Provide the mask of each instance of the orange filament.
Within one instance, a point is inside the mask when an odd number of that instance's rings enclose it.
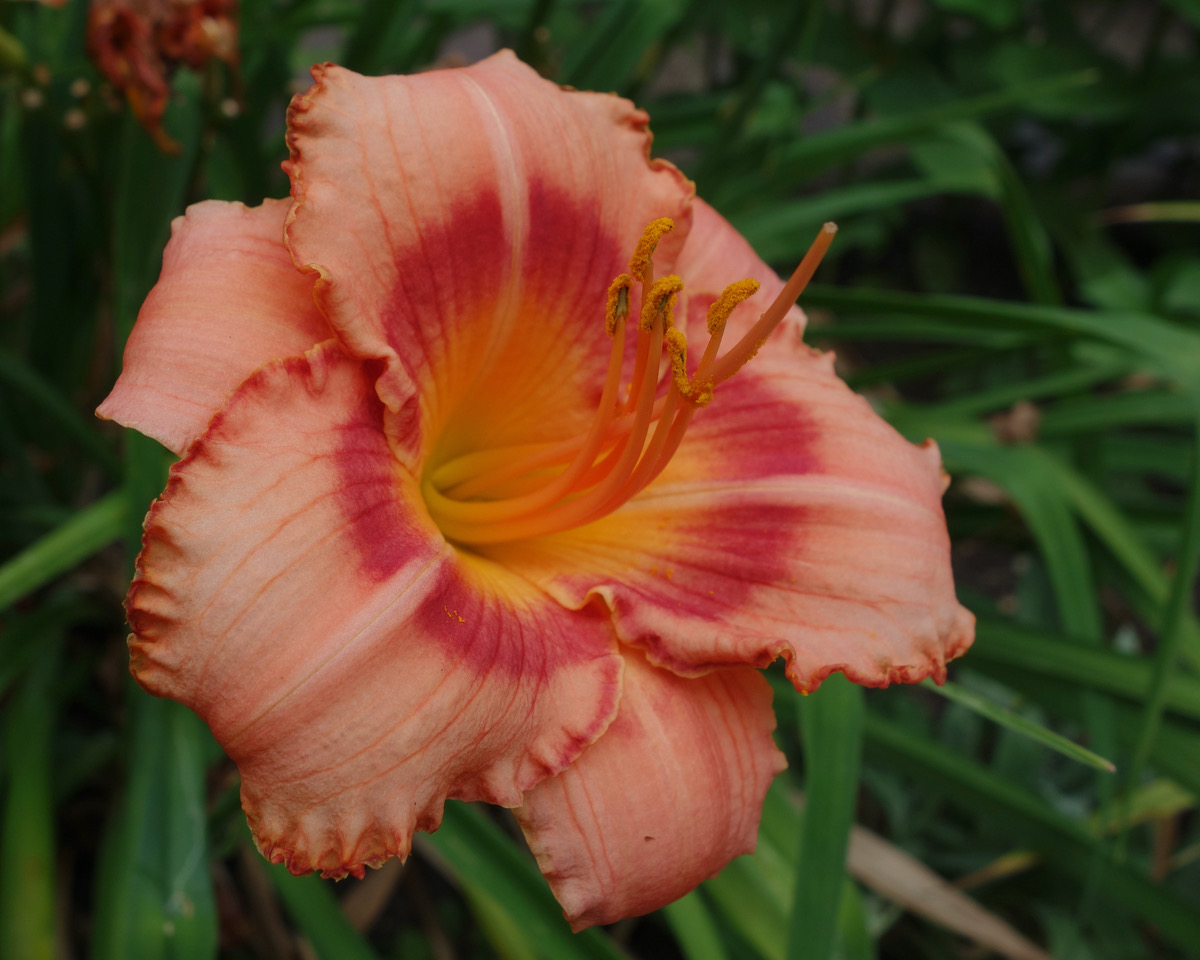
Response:
[[[827,222],[782,291],[746,334],[718,359],[726,322],[736,306],[759,290],[756,280],[742,280],[728,286],[707,313],[709,341],[693,376],[687,375],[687,339],[674,326],[674,311],[683,283],[677,276],[654,277],[653,255],[659,241],[674,225],[665,217],[648,225],[631,259],[629,273],[615,277],[608,291],[605,325],[613,341],[609,366],[599,404],[587,434],[554,443],[525,445],[470,453],[437,466],[426,474],[421,486],[430,514],[446,538],[468,545],[504,542],[566,531],[606,516],[653,481],[676,453],[695,411],[712,401],[715,387],[732,376],[751,359],[781,321],[809,281],[836,233],[836,226]],[[641,285],[638,340],[628,394],[622,402],[619,396],[633,284]],[[660,396],[659,359],[665,350],[669,361],[665,396]]]

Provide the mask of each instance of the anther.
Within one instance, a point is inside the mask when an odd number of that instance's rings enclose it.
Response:
[[[656,318],[661,315],[665,330],[673,326],[674,312],[679,293],[683,288],[682,279],[675,275],[667,275],[654,282],[645,300],[638,328],[644,332],[648,332],[653,328]]]
[[[643,281],[648,266],[662,237],[672,229],[674,225],[670,218],[664,217],[653,221],[646,227],[630,261],[629,272],[636,281]]]
[[[625,321],[629,313],[629,295],[633,280],[629,274],[621,274],[615,278],[610,286],[608,293],[605,322],[606,332],[613,337],[619,324]]]
[[[752,279],[744,279],[728,285],[717,300],[709,307],[706,320],[709,334],[714,336],[723,329],[730,315],[737,305],[754,295],[760,288],[759,281]]]

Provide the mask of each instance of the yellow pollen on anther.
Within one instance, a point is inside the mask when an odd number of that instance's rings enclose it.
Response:
[[[718,357],[728,320],[735,308],[760,289],[752,278],[728,285],[706,314],[709,341],[693,375],[689,377],[685,334],[674,327],[674,312],[684,283],[674,274],[655,279],[652,258],[658,242],[673,225],[666,217],[647,226],[630,265],[630,273],[617,276],[608,288],[604,323],[612,341],[604,386],[590,426],[578,436],[546,443],[473,451],[431,466],[420,482],[429,514],[449,541],[478,546],[543,536],[585,525],[612,512],[655,480],[674,456],[697,409],[711,402],[715,386],[728,379],[753,357],[787,313],[814,272],[837,227],[827,224],[779,295],[733,346]],[[631,320],[633,286],[640,285],[641,307],[636,326],[637,343],[631,379],[625,381],[627,321]],[[659,373],[663,350],[671,367],[665,383]],[[621,383],[629,382],[628,395],[621,398]]]
[[[702,381],[689,379],[687,372],[687,341],[682,331],[672,328],[664,333],[664,345],[670,358],[673,382],[680,395],[700,407],[706,406],[711,401],[713,393],[711,380],[706,379]]]
[[[633,281],[629,274],[621,274],[612,281],[608,293],[605,322],[606,331],[610,337],[614,336],[618,323],[622,322],[629,316],[629,296]]]
[[[653,221],[646,227],[630,261],[629,272],[635,280],[639,281],[643,280],[648,266],[662,237],[672,229],[674,225],[673,221],[666,216]]]
[[[655,281],[645,299],[639,325],[640,330],[647,333],[652,329],[656,318],[662,314],[665,329],[672,328],[674,320],[674,309],[683,286],[682,279],[675,275],[667,275]]]
[[[730,315],[737,305],[754,295],[760,289],[760,283],[753,279],[745,279],[735,282],[726,287],[719,298],[709,308],[707,315],[707,329],[710,335],[715,335],[717,331],[723,329]]]

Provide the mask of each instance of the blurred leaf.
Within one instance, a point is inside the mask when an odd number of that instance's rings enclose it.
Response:
[[[442,825],[436,833],[414,838],[420,850],[461,885],[485,896],[512,919],[512,927],[523,932],[539,955],[547,960],[569,960],[576,958],[598,960],[621,960],[627,955],[595,927],[573,935],[562,916],[562,911],[534,863],[486,817],[470,805],[450,801],[445,805]]]
[[[840,900],[844,884],[846,851],[856,806],[862,745],[863,690],[838,673],[826,678],[819,689],[800,700],[801,731],[803,735],[807,802],[801,828],[788,943],[788,960],[824,960],[834,955]]]
[[[866,886],[913,913],[955,932],[1011,960],[1050,960],[1049,956],[1002,919],[982,906],[908,853],[869,830],[856,826],[851,835],[848,862],[849,872]]]
[[[118,490],[77,512],[57,529],[38,540],[23,551],[0,566],[0,611],[69,570],[98,551],[121,537],[126,528],[130,514],[126,492]]]
[[[638,72],[645,71],[656,49],[660,51],[663,38],[681,20],[687,9],[687,0],[615,0],[600,9],[583,42],[569,51],[562,65],[562,81],[580,89],[623,91]]]
[[[937,745],[869,713],[866,720],[868,754],[881,764],[900,768],[920,778],[924,788],[935,790],[973,814],[994,816],[1007,832],[1036,847],[1045,857],[1047,867],[1089,883],[1096,894],[1156,925],[1163,937],[1187,951],[1200,939],[1200,914],[1170,889],[1154,883],[1128,866],[1103,859],[1087,828],[1057,812],[1043,802],[961,755],[953,755]]]
[[[329,882],[311,874],[303,877],[292,876],[283,865],[269,864],[263,863],[274,886],[293,921],[309,942],[320,960],[375,960],[377,955],[343,915]]]
[[[95,960],[157,960],[206,960],[217,955],[217,915],[209,873],[204,796],[204,760],[209,732],[191,711],[177,703],[148,696],[130,681],[131,734],[129,775],[123,799],[103,837],[97,884],[96,922],[91,955]]]
[[[889,210],[901,204],[926,197],[965,189],[961,179],[953,177],[947,181],[931,179],[911,179],[860,184],[824,191],[813,196],[776,204],[767,209],[732,216],[731,221],[764,259],[772,262],[797,261],[801,258],[814,231],[826,220],[837,220],[859,214]]]
[[[217,953],[217,914],[208,863],[204,778],[210,734],[196,715],[178,703],[151,698],[130,682],[128,693],[130,712],[128,781],[103,838],[97,881],[97,921],[92,943],[93,960],[158,960],[207,960]],[[125,343],[139,307],[158,273],[172,218],[182,211],[200,136],[198,80],[185,70],[176,76],[175,99],[168,114],[169,133],[182,147],[177,157],[163,156],[128,113],[123,120],[122,149],[113,212],[114,308],[118,345]],[[126,497],[133,503],[148,504],[162,486],[166,469],[161,446],[132,432],[126,438]],[[140,542],[141,524],[126,517],[126,538],[133,554]]]
[[[1087,311],[1061,307],[997,301],[974,297],[842,289],[813,283],[805,291],[805,304],[833,309],[860,310],[880,315],[917,316],[925,319],[936,318],[963,324],[993,324],[1005,328],[1045,329],[1064,335],[1085,337],[1117,345],[1145,358],[1161,371],[1178,380],[1190,389],[1200,389],[1200,334],[1149,315],[1120,311]]]
[[[52,633],[41,635],[38,652],[4,713],[6,792],[0,850],[6,868],[0,881],[0,939],[6,956],[28,960],[59,960],[64,948],[57,935],[55,870],[54,807],[52,784],[52,737],[59,706],[57,692],[62,638]]]
[[[1114,694],[1138,702],[1145,700],[1151,681],[1151,664],[1143,658],[1067,642],[1052,635],[1008,622],[980,616],[977,621],[977,640],[971,652],[972,657],[1007,664],[1032,672],[1069,681],[1073,684]],[[1200,720],[1200,680],[1177,672],[1168,682],[1164,695],[1165,709],[1184,717]]]
[[[349,69],[369,75],[377,75],[385,71],[389,51],[399,46],[407,33],[411,32],[411,25],[420,5],[414,0],[366,0],[347,40],[339,63]]]
[[[51,417],[60,428],[71,437],[81,450],[102,466],[111,478],[115,478],[119,473],[118,461],[110,446],[95,430],[94,423],[83,419],[76,409],[50,384],[35,371],[7,351],[0,349],[0,378],[22,394],[26,400]]]
[[[1081,763],[1110,773],[1116,770],[1112,762],[1070,741],[1028,718],[1002,707],[967,689],[948,682],[940,686],[927,679],[921,685],[927,689],[964,706],[976,713],[1000,725]]]
[[[663,912],[677,940],[686,960],[727,960],[727,955],[714,919],[699,892],[693,891],[680,899],[666,906]]]

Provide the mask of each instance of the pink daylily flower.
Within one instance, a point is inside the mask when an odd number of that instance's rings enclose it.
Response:
[[[176,223],[162,269],[126,348],[122,375],[98,413],[156,438],[182,457],[146,520],[144,547],[127,601],[133,674],[149,692],[183,701],[204,719],[241,771],[243,804],[259,849],[294,872],[343,876],[410,852],[413,831],[436,829],[447,797],[513,807],[541,867],[575,929],[647,912],[675,899],[754,846],[763,794],[785,762],[774,744],[770,686],[757,670],[782,656],[791,682],[807,692],[834,670],[871,687],[944,676],[946,662],[970,646],[973,620],[955,601],[940,499],[945,483],[935,445],[909,445],[833,374],[831,358],[802,344],[803,314],[784,296],[778,327],[746,365],[761,337],[751,329],[784,286],[671,163],[649,159],[648,116],[617,96],[559,90],[506,53],[469,68],[371,80],[327,64],[288,111],[292,202],[196,204]],[[702,358],[709,316],[717,338],[725,314],[722,350]]]

